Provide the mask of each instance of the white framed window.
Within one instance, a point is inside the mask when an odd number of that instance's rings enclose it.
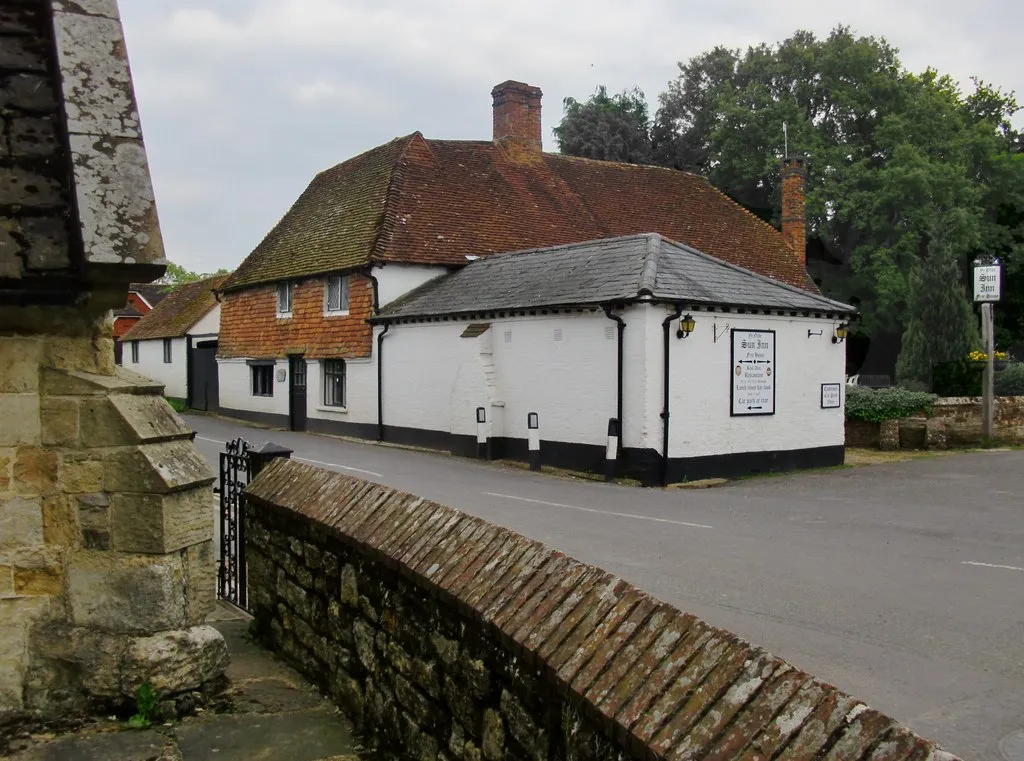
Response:
[[[323,402],[325,406],[346,408],[346,368],[344,360],[338,359],[322,360],[323,374]]]
[[[163,341],[163,363],[172,363],[172,340],[166,337]]]
[[[290,317],[292,312],[293,283],[289,282],[285,282],[277,284],[277,317]]]
[[[349,276],[331,276],[327,278],[325,290],[325,314],[348,314],[349,310]]]
[[[273,396],[274,372],[274,363],[259,363],[250,366],[251,376],[251,384],[252,396],[260,396],[269,397]]]
[[[137,364],[139,363],[139,340],[134,340],[130,342],[131,350],[131,359],[132,363]]]

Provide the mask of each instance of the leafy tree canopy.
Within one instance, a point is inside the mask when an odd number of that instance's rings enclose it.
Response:
[[[564,119],[553,129],[561,151],[566,154],[594,159],[635,163],[651,163],[651,151],[648,109],[644,94],[638,87],[612,96],[608,95],[606,86],[598,86],[594,95],[582,103],[571,97],[564,99]]]
[[[180,265],[168,262],[167,268],[163,277],[161,277],[156,283],[171,286],[197,281],[220,275],[228,274],[229,270],[223,268],[211,273],[199,273],[188,270]]]
[[[809,156],[807,194],[808,234],[819,241],[836,265],[815,271],[828,295],[860,303],[863,315],[862,330],[870,334],[903,334],[911,317],[911,274],[927,267],[935,250],[950,251],[960,283],[967,283],[970,263],[978,254],[995,254],[1005,262],[1004,299],[997,312],[1000,341],[1024,340],[1024,140],[1011,121],[1019,108],[1013,96],[976,79],[965,93],[953,80],[931,69],[917,75],[903,68],[896,49],[880,37],[856,36],[848,27],[838,26],[824,39],[802,30],[776,45],[762,44],[743,50],[716,47],[679,64],[678,74],[659,97],[659,107],[649,131],[651,163],[701,173],[737,201],[777,225],[781,212],[779,161],[784,151],[784,125],[788,134],[788,151]],[[581,124],[601,125],[598,112],[615,102],[601,89],[584,105],[567,99],[563,135]],[[588,143],[562,142],[564,152],[603,158],[595,151],[583,152]],[[942,228],[942,242],[933,245],[935,230]],[[630,155],[644,156],[638,147]]]

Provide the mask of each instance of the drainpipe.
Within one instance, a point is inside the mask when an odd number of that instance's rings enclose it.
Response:
[[[669,446],[670,390],[670,344],[671,324],[682,316],[683,308],[681,304],[675,304],[676,311],[668,316],[662,323],[663,333],[663,408],[661,415],[663,422],[663,448],[661,468],[661,481],[663,486],[667,484],[669,455]]]
[[[617,338],[617,368],[616,372],[617,384],[616,418],[618,422],[619,438],[619,452],[622,452],[624,437],[623,414],[623,385],[624,363],[624,336],[625,324],[621,316],[613,314],[611,305],[605,305],[603,309],[607,318],[616,322],[618,327]]]
[[[379,293],[378,295],[379,285],[378,280],[372,273],[372,267],[367,269],[365,273],[367,278],[370,280],[372,287],[372,305],[373,315],[377,315],[379,311]]]
[[[377,368],[378,372],[377,387],[377,411],[378,423],[377,442],[384,442],[383,404],[382,391],[383,372],[382,349],[383,339],[391,327],[391,323],[385,323],[383,330],[377,335]]]

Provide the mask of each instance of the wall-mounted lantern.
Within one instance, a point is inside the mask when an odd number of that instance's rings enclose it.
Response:
[[[848,336],[848,323],[841,323],[835,328],[832,340],[833,344],[842,343]]]
[[[678,324],[677,334],[677,338],[686,338],[692,333],[695,327],[695,321],[691,314],[687,313],[684,317],[681,318]]]

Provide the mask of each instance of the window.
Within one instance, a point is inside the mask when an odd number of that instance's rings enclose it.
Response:
[[[325,406],[346,407],[346,387],[345,378],[346,370],[344,360],[323,360],[323,367],[324,378],[323,385]]]
[[[139,363],[139,343],[136,339],[130,342],[131,350],[131,361],[135,364]]]
[[[277,289],[277,310],[278,316],[290,316],[292,311],[292,298],[293,284],[288,282],[278,284]]]
[[[273,383],[274,365],[270,363],[251,366],[252,390],[252,395],[268,397],[273,396]]]
[[[325,293],[325,312],[329,314],[347,314],[349,310],[348,283],[348,276],[332,276],[327,279],[327,285]]]
[[[166,337],[163,341],[163,363],[172,363],[172,340]]]

